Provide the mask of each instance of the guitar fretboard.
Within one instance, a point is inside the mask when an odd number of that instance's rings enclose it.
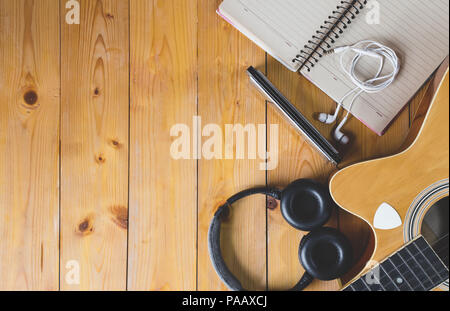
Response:
[[[365,275],[344,289],[344,291],[430,291],[449,279],[449,270],[423,237],[419,237]]]

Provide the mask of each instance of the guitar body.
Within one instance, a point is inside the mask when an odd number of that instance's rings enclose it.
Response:
[[[428,210],[436,203],[442,199],[448,197],[449,191],[449,77],[447,68],[445,75],[433,100],[417,138],[410,147],[398,155],[358,164],[344,169],[334,175],[330,183],[330,191],[335,202],[342,208],[366,221],[374,231],[375,239],[375,249],[370,261],[381,262],[419,235],[424,217]],[[384,206],[399,215],[402,222],[391,228],[390,219],[379,215]],[[358,277],[362,276],[371,267],[367,267]],[[389,211],[385,211],[384,216],[390,216]]]

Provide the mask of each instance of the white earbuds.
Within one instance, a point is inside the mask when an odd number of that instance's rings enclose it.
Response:
[[[321,122],[327,124],[331,124],[335,123],[339,114],[342,105],[338,105],[338,106],[334,115],[323,113],[319,114],[318,119]]]
[[[347,145],[350,141],[349,137],[345,135],[342,131],[342,129],[347,121],[347,116],[340,124],[336,129],[334,133],[334,137],[336,141],[342,144]]]
[[[350,79],[356,86],[356,88],[348,92],[339,103],[334,115],[323,113],[319,114],[318,119],[321,123],[332,124],[336,122],[340,111],[345,101],[351,94],[355,94],[351,102],[346,115],[342,121],[337,127],[334,133],[334,137],[340,144],[348,144],[350,141],[349,137],[344,134],[342,130],[348,119],[356,99],[363,93],[376,93],[382,91],[393,83],[400,69],[400,61],[394,50],[379,43],[374,41],[362,41],[352,46],[339,47],[327,52],[326,54],[341,53],[340,61],[341,67]],[[365,81],[361,81],[356,74],[355,69],[358,63],[363,56],[367,56],[379,60],[379,68],[377,73],[374,78],[369,79]],[[344,55],[350,51],[356,54],[350,63],[350,67],[348,70],[343,62]],[[384,59],[389,60],[394,70],[389,74],[381,76],[384,66]]]
[[[334,134],[334,139],[341,144],[346,145],[350,142],[350,138],[343,133],[342,130],[348,119],[348,114],[336,128]],[[336,122],[340,111],[342,106],[341,102],[338,106],[334,115],[330,114],[323,113],[319,114],[318,119],[321,122],[327,124],[332,124]],[[345,100],[346,96],[344,99]]]

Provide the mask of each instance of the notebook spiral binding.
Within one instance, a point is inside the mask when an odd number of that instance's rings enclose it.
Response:
[[[294,63],[298,61],[301,65],[299,71],[306,68],[309,73],[311,70],[319,60],[331,47],[336,41],[352,21],[367,4],[367,0],[351,0],[346,1],[340,1],[340,5],[332,13],[316,33],[308,43],[293,60]]]

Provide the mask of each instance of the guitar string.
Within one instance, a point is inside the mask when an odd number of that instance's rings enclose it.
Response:
[[[393,257],[392,256],[386,260],[390,261],[394,268],[393,272],[395,269],[402,277],[403,275],[400,269],[404,266],[410,270],[415,279],[417,279],[419,285],[424,286],[417,277],[413,270],[408,266],[406,261],[400,256],[403,262],[402,264],[398,266],[394,265],[394,264],[391,259]],[[439,275],[436,270],[420,248],[416,246],[419,251],[426,260],[430,265],[432,269],[439,277]],[[392,279],[390,275],[385,271],[386,274],[389,279],[397,289],[399,289],[397,285]],[[449,234],[446,234],[448,235],[442,237],[434,244],[432,245],[435,245],[443,240],[449,236]],[[404,278],[407,285],[408,285],[411,289],[413,284],[408,284],[413,280],[408,280]],[[364,285],[367,286],[363,280],[364,276],[360,278],[363,282]],[[423,271],[423,269],[419,264],[419,266]],[[415,259],[414,255],[412,258]],[[384,270],[382,267],[381,268]]]

